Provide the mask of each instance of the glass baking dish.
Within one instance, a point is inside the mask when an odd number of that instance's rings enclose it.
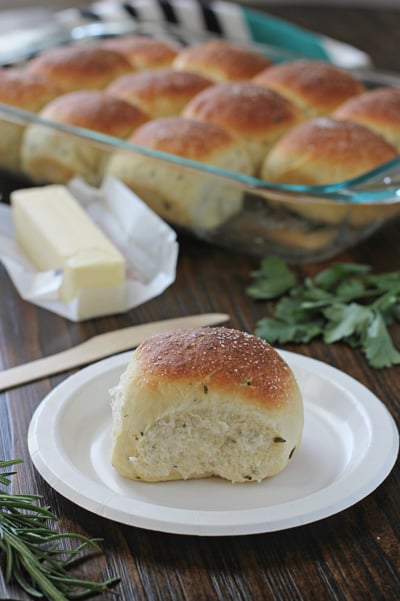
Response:
[[[333,256],[364,239],[390,220],[400,216],[400,157],[354,179],[325,186],[313,186],[274,184],[252,177],[220,169],[172,155],[148,149],[99,133],[54,122],[4,104],[0,104],[0,119],[24,126],[35,123],[76,140],[80,143],[98,148],[106,158],[121,150],[146,159],[149,165],[168,171],[170,185],[174,186],[183,179],[196,187],[196,200],[212,213],[210,218],[184,223],[172,219],[171,223],[178,231],[182,229],[205,241],[237,251],[258,255],[279,256],[292,263],[317,262]],[[379,85],[400,85],[400,76],[361,69],[357,74],[368,87]],[[125,27],[122,31],[108,22],[106,32],[103,24],[87,26],[86,37],[80,29],[79,39],[107,34],[138,32],[138,26]],[[19,177],[24,175],[3,171],[0,180],[0,188],[4,200],[11,189],[28,185],[28,181]],[[253,44],[274,60],[287,60],[289,55],[267,46]],[[182,39],[182,33],[177,27],[168,32],[169,37]],[[147,26],[145,34],[150,33]]]

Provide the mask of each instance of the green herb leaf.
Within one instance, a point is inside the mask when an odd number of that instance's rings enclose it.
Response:
[[[49,524],[58,521],[49,508],[36,504],[42,497],[35,495],[23,495],[11,494],[0,490],[0,556],[5,555],[5,576],[7,582],[15,581],[28,594],[36,598],[45,598],[51,601],[67,601],[71,599],[85,599],[106,591],[119,582],[119,578],[114,578],[101,582],[93,582],[74,577],[69,570],[77,559],[84,560],[89,557],[80,555],[89,549],[98,550],[98,539],[90,539],[80,534],[55,532]],[[8,471],[0,473],[0,484],[8,486],[11,482],[11,477],[15,472]],[[0,461],[0,469],[8,468],[22,462],[21,460]],[[72,548],[64,548],[61,543],[68,539],[77,545]]]
[[[367,330],[362,342],[362,346],[366,356],[371,365],[376,368],[382,368],[391,366],[396,364],[400,364],[400,353],[395,349],[385,323],[380,313],[376,313]]]
[[[256,335],[267,340],[271,343],[285,344],[289,342],[303,343],[307,343],[313,338],[321,334],[322,330],[320,326],[316,323],[290,323],[270,318],[264,318],[258,322],[255,332]]]
[[[323,333],[323,338],[326,343],[332,343],[346,338],[355,334],[359,334],[370,324],[373,315],[370,309],[363,307],[356,303],[352,303],[348,305],[338,303],[324,309],[323,314],[328,319]]]
[[[400,363],[400,353],[393,344],[388,327],[394,323],[400,321],[400,271],[380,274],[372,274],[370,266],[347,263],[337,263],[326,269],[321,271],[313,278],[306,278],[299,284],[287,265],[281,259],[263,259],[260,270],[252,272],[253,284],[247,288],[247,293],[254,299],[278,299],[270,314],[257,323],[255,334],[272,343],[306,343],[319,335],[328,345],[339,341],[362,350],[371,366],[375,368],[389,367]]]
[[[295,276],[282,260],[277,258],[266,258],[261,261],[260,270],[252,273],[256,284],[247,288],[247,294],[253,298],[260,299],[272,299],[277,297],[284,293],[296,284]]]
[[[332,290],[338,287],[341,282],[347,281],[349,277],[356,275],[364,275],[370,271],[370,267],[365,265],[346,263],[336,263],[327,269],[320,272],[315,276],[314,281],[316,286],[325,290]]]

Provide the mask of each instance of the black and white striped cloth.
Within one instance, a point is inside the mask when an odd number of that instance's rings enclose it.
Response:
[[[65,22],[85,23],[93,21],[110,22],[132,20],[139,24],[150,23],[179,26],[183,32],[187,32],[189,36],[193,32],[216,34],[222,37],[247,42],[253,41],[252,35],[244,18],[242,8],[236,4],[218,0],[211,3],[205,3],[195,0],[133,0],[129,2],[116,2],[112,0],[104,0],[80,9],[68,9],[60,12],[55,16],[59,20]]]
[[[298,56],[327,60],[344,67],[364,67],[370,64],[369,57],[358,49],[333,39],[304,29],[281,19],[250,9],[244,5],[222,0],[213,0],[206,2],[199,0],[131,0],[127,2],[121,2],[117,0],[102,0],[81,8],[71,8],[53,12],[45,22],[22,30],[2,31],[0,38],[0,64],[13,64],[24,60],[49,47],[92,36],[97,24],[98,34],[120,34],[139,28],[148,27],[148,33],[158,33],[173,34],[175,38],[184,43],[192,44],[205,39],[210,36],[218,36],[242,43],[262,44],[272,60],[271,50],[282,54],[282,58]]]
[[[370,65],[370,59],[365,53],[354,47],[336,40],[304,29],[281,19],[248,8],[244,5],[222,0],[204,2],[200,0],[132,0],[128,2],[121,2],[114,0],[103,0],[94,3],[83,9],[72,9],[60,12],[57,16],[59,20],[74,20],[83,23],[96,20],[104,23],[118,20],[122,21],[133,20],[136,24],[151,23],[161,26],[178,26],[186,43],[192,43],[194,34],[212,34],[240,42],[254,42],[274,47],[293,55],[324,59],[345,67],[364,67]]]

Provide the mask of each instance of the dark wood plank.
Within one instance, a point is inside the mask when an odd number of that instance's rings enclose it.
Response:
[[[325,520],[286,531],[240,537],[198,537],[159,533],[121,525],[101,518],[82,509],[60,496],[38,475],[29,458],[26,440],[27,429],[33,412],[47,393],[67,377],[67,373],[0,394],[0,456],[24,458],[14,482],[14,492],[38,493],[59,517],[59,529],[81,532],[89,537],[103,537],[102,553],[81,567],[81,574],[96,579],[119,573],[123,579],[117,590],[124,601],[393,601],[400,596],[400,553],[399,534],[400,472],[398,464],[379,488],[358,504]],[[198,312],[223,311],[232,315],[229,325],[252,332],[265,311],[265,304],[250,300],[245,293],[251,270],[258,266],[258,258],[224,250],[181,235],[179,261],[176,281],[163,295],[128,313],[75,324],[21,301],[0,264],[0,366],[4,368],[62,350],[97,333],[142,322]],[[394,10],[285,6],[273,5],[268,12],[358,46],[371,54],[376,64],[385,69],[399,69],[400,12]],[[360,352],[339,344],[327,346],[317,340],[308,345],[287,345],[287,349],[328,362],[360,381],[373,391],[390,410],[398,425],[400,408],[400,369],[372,370]],[[377,271],[399,270],[400,256],[399,221],[387,226],[362,243],[336,257],[336,261],[355,261],[369,264]],[[6,584],[0,575],[0,598],[29,599],[17,587]],[[313,275],[333,261],[293,267],[299,276]],[[393,329],[394,341],[400,347],[400,328],[397,324]]]

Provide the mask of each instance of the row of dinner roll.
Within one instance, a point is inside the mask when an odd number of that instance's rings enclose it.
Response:
[[[272,67],[269,72],[259,74],[255,80],[280,92],[304,109],[309,118],[282,136],[266,156],[260,170],[259,177],[268,182],[309,186],[323,186],[351,179],[363,174],[396,157],[400,151],[400,90],[395,88],[377,88],[369,91],[351,75],[334,67],[317,62],[314,69],[310,68],[309,61],[299,60]],[[367,205],[361,210],[351,205],[333,202],[327,203],[298,202],[287,200],[286,207],[313,222],[335,227],[346,221],[350,226],[367,228],[369,224],[375,225],[383,216],[397,211],[396,207]]]
[[[70,45],[44,52],[27,63],[26,68],[0,69],[0,101],[40,114],[43,119],[116,137],[138,145],[241,174],[255,176],[271,182],[322,185],[356,176],[396,156],[400,147],[400,90],[385,87],[369,92],[358,79],[342,69],[321,61],[295,60],[275,65],[260,53],[227,41],[211,41],[184,48],[169,42],[133,35],[84,44]],[[23,126],[2,121],[0,128],[7,127],[6,136],[0,136],[0,161],[11,168],[20,168],[36,181],[65,183],[74,175],[82,175],[89,183],[97,185],[106,173],[113,173],[138,193],[162,216],[178,224],[212,229],[241,209],[240,190],[208,178],[198,170],[151,159],[147,153],[117,150],[112,154],[102,146],[66,134],[63,129],[35,123],[28,126],[23,136]],[[39,85],[33,93],[28,87],[39,80],[48,84],[39,103]],[[11,92],[15,86],[19,101],[14,103]]]
[[[114,128],[109,120],[105,125],[95,106],[94,113],[98,118],[93,118],[85,122],[84,116],[80,118],[73,110],[64,109],[69,101],[61,101],[61,105],[47,108],[48,103],[64,94],[79,91],[101,91],[113,81],[124,75],[143,69],[156,69],[170,65],[180,49],[178,45],[169,41],[160,40],[138,35],[130,35],[115,39],[105,39],[98,42],[70,44],[46,50],[20,67],[0,68],[0,102],[15,108],[56,120],[68,124],[68,112],[71,113],[71,125],[97,130],[119,137],[122,116],[127,113],[127,109],[122,109],[122,115]],[[22,139],[26,124],[14,122],[8,113],[0,121],[0,166],[13,170],[26,170],[20,159]],[[82,96],[81,103],[90,104],[95,97],[98,109],[99,97]],[[51,176],[51,166],[43,176],[39,171],[34,179]],[[82,111],[86,116],[90,107],[83,107]],[[54,146],[54,154],[64,153]],[[93,175],[91,181],[98,179]],[[67,167],[66,175],[71,171]],[[75,106],[74,99],[70,103]]]
[[[127,35],[121,37],[104,39],[93,42],[70,44],[44,51],[27,62],[25,66],[0,70],[0,102],[33,113],[40,113],[41,117],[77,127],[87,128],[117,137],[123,137],[120,132],[124,114],[127,118],[127,129],[132,133],[135,128],[131,126],[132,117],[119,101],[125,100],[145,112],[148,119],[179,114],[190,99],[201,90],[214,83],[213,79],[196,73],[196,69],[182,70],[175,62],[186,49],[168,40],[160,40],[141,35]],[[87,177],[91,169],[97,167],[98,161],[87,157],[93,153],[83,148],[84,140],[78,140],[78,144],[68,141],[57,132],[50,136],[49,129],[40,131],[39,126],[29,126],[35,132],[27,134],[25,146],[21,153],[24,125],[12,123],[7,115],[0,123],[0,165],[16,170],[21,168],[38,181],[51,177],[51,181],[62,183],[82,160],[82,166],[76,173]],[[206,55],[209,51],[226,54],[221,70],[225,69],[227,79],[232,65],[242,64],[239,76],[247,79],[270,62],[262,55],[228,42],[218,43],[214,47],[214,43],[199,45]],[[112,101],[98,95],[87,95],[88,91],[107,92],[120,100],[114,103],[115,109],[111,110]],[[114,126],[108,117],[112,111],[122,113]],[[90,174],[89,182],[97,182],[102,172]],[[60,96],[81,91],[82,96],[69,96],[61,100]],[[104,119],[99,110],[99,103],[106,105]],[[67,168],[59,164],[63,156],[67,156]],[[48,169],[43,165],[47,154],[50,158]],[[89,108],[94,103],[92,116]],[[52,100],[58,100],[53,105],[48,103]],[[50,151],[49,142],[54,146]],[[37,152],[38,159],[32,155]],[[79,107],[82,103],[82,115]],[[74,157],[78,148],[78,157]]]
[[[129,139],[133,144],[182,157],[221,169],[246,175],[255,176],[258,172],[263,159],[277,139],[302,120],[300,111],[287,99],[271,90],[256,85],[248,81],[229,81],[213,82],[205,77],[196,63],[196,68],[191,71],[175,71],[171,69],[164,80],[165,70],[147,78],[152,81],[138,100],[137,91],[144,79],[139,73],[119,79],[108,88],[109,93],[120,93],[129,87],[134,100],[151,111],[155,105],[149,106],[154,98],[159,108],[158,117],[153,110],[153,119],[136,130]],[[124,182],[137,193],[160,215],[171,222],[194,229],[206,230],[216,228],[241,210],[243,198],[240,188],[228,184],[221,179],[210,178],[206,173],[183,168],[179,169],[151,160],[146,156],[120,151],[112,157],[107,167],[107,171]],[[152,85],[158,90],[163,81],[168,81],[162,99],[158,93],[153,94]],[[168,104],[176,107],[185,95],[179,111],[167,113]],[[221,52],[222,44],[212,44],[210,50]],[[192,94],[194,86],[203,88]],[[146,106],[142,98],[148,93]]]
[[[70,91],[84,89],[103,89],[111,82],[124,74],[144,70],[153,70],[170,66],[180,50],[179,46],[171,42],[138,35],[132,35],[115,38],[107,38],[94,42],[69,44],[44,51],[26,63],[26,70],[39,74],[55,81],[65,91]]]
[[[196,47],[192,62],[190,49],[140,36],[126,36],[85,45],[68,46],[44,53],[28,63],[25,72],[52,80],[61,92],[40,110],[40,116],[45,120],[95,131],[215,167],[254,176],[255,169],[244,144],[231,132],[217,125],[179,116],[191,99],[205,89],[214,85],[217,80],[248,79],[271,63],[260,54],[228,42],[209,43]],[[75,175],[82,175],[90,184],[98,184],[107,172],[115,174],[138,192],[157,212],[175,223],[202,228],[214,228],[241,209],[242,196],[239,189],[227,189],[222,185],[216,185],[195,170],[178,170],[137,153],[117,152],[108,165],[109,156],[105,150],[78,137],[69,136],[62,130],[33,123],[27,127],[20,154],[22,169],[36,181],[66,182]],[[219,72],[206,76],[197,71],[202,52],[209,65],[219,64]],[[136,138],[135,131],[145,122],[149,122],[147,128],[141,128]],[[262,97],[272,93],[260,89]],[[271,117],[277,119],[277,109]],[[182,61],[189,66],[186,70]]]

